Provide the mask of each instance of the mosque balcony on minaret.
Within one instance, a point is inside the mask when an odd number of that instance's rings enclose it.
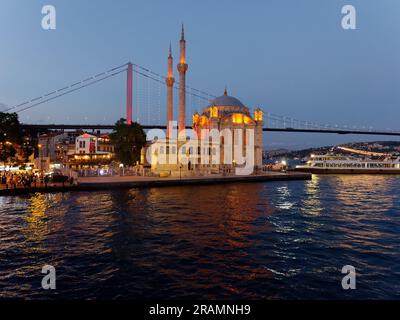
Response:
[[[186,73],[188,69],[188,64],[184,63],[179,63],[177,66],[179,74],[180,73]]]
[[[172,77],[170,78],[166,78],[166,85],[170,87],[172,87],[174,85],[175,81],[176,80]]]

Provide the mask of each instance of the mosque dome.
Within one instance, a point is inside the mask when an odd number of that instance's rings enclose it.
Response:
[[[250,113],[249,109],[246,107],[244,105],[241,101],[234,97],[228,95],[226,88],[223,96],[218,97],[211,101],[211,102],[207,107],[203,109],[203,113],[204,115],[209,113],[211,108],[217,108],[220,115],[224,116],[229,114],[238,113],[249,115]]]

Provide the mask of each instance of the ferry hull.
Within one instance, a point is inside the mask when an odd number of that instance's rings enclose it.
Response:
[[[334,169],[319,168],[315,168],[309,167],[311,168],[302,167],[304,168],[296,168],[295,171],[305,172],[315,174],[400,174],[400,169],[340,169],[332,168]]]

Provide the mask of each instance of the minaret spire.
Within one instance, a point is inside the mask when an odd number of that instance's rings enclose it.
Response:
[[[186,129],[186,73],[188,69],[188,66],[186,62],[186,43],[184,35],[184,27],[182,23],[181,39],[180,42],[180,62],[177,66],[180,78],[179,85],[179,103],[178,126],[178,137],[182,140],[186,139],[185,127]]]
[[[167,131],[166,135],[167,139],[171,139],[172,137],[173,125],[173,88],[175,80],[173,76],[173,61],[171,43],[170,44],[169,49],[168,64],[168,68],[166,81],[167,89]]]

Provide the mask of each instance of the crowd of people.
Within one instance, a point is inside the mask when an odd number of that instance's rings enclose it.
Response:
[[[3,172],[0,179],[1,181],[1,187],[4,189],[21,188],[27,188],[45,186],[50,182],[49,176],[41,174],[25,173]]]
[[[58,179],[52,178],[48,175],[41,173],[32,173],[24,172],[20,173],[14,172],[0,172],[0,181],[1,189],[31,188],[47,187],[50,182],[52,185],[56,185],[58,183],[62,183],[63,186],[68,181],[71,185],[75,182],[73,177],[69,178],[65,176],[57,176]]]

